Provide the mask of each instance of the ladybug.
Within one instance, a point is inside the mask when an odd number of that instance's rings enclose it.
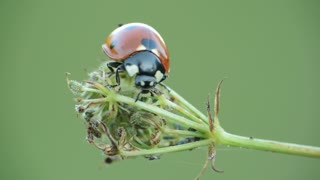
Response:
[[[120,85],[120,79],[119,72],[124,71],[131,77],[135,76],[135,86],[141,90],[136,97],[136,101],[137,101],[141,93],[152,93],[156,85],[159,84],[165,87],[161,82],[167,78],[169,71],[169,56],[167,48],[163,39],[157,31],[149,25],[141,23],[128,23],[130,24],[119,25],[107,38],[105,42],[102,46],[103,51],[110,59],[115,60],[108,63],[107,65],[111,72],[116,74],[116,86]]]

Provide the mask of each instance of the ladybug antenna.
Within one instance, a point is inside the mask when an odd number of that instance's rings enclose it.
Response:
[[[136,95],[135,100],[136,103],[138,101],[140,96],[142,92],[142,90]]]

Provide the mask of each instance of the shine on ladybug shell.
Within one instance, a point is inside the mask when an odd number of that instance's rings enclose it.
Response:
[[[170,72],[169,71],[169,55],[164,41],[160,35],[155,29],[148,25],[141,23],[128,23],[130,24],[125,24],[119,27],[112,32],[108,37],[102,47],[107,56],[115,60],[123,61],[131,55],[137,52],[142,51],[150,51],[156,55],[160,59],[161,63],[164,67],[166,73]]]

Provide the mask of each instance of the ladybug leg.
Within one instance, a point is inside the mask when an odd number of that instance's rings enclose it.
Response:
[[[160,83],[165,80],[168,76],[166,73],[159,82]]]
[[[116,62],[109,62],[107,65],[107,66],[109,69],[111,74],[109,75],[115,74],[116,76],[116,83],[115,85],[111,85],[111,87],[115,87],[120,85],[120,78],[119,71],[121,71],[125,70],[123,64],[124,63]],[[116,68],[116,70],[113,69]]]
[[[158,84],[164,88],[169,92],[170,92],[169,88],[161,82],[163,81],[169,76],[165,74],[162,78],[158,83]]]
[[[170,92],[170,89],[165,85],[161,82],[159,83],[158,84],[164,88],[169,92]]]
[[[135,97],[135,102],[137,102],[138,101],[141,94],[143,94],[150,93],[152,97],[153,95],[153,93],[149,90],[144,90],[142,89]]]
[[[138,101],[140,96],[142,92],[142,90],[136,95],[135,100],[136,103]]]
[[[115,72],[115,70],[114,69],[119,67],[122,63],[113,61],[112,62],[108,62],[107,65],[107,66],[109,69],[111,74],[114,74]]]
[[[120,85],[120,78],[119,71],[121,71],[125,70],[123,64],[121,64],[121,65],[117,67],[115,74],[116,74],[116,81],[117,85],[116,86]]]

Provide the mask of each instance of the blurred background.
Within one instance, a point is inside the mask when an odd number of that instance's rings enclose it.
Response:
[[[106,57],[101,50],[101,45],[110,32],[120,23],[141,22],[149,24],[159,31],[168,46],[171,57],[171,73],[165,83],[178,92],[205,113],[205,100],[209,92],[213,95],[217,84],[222,78],[227,78],[222,86],[220,120],[223,127],[229,132],[241,135],[309,145],[320,146],[319,118],[320,86],[320,20],[320,1],[287,0],[253,1],[216,1],[212,0],[190,1],[152,1],[148,0],[122,1],[97,1],[1,0],[0,5],[0,27],[1,118],[0,179],[75,179],[80,180],[97,179],[194,179],[201,169],[206,157],[206,148],[186,152],[167,154],[157,161],[150,161],[140,158],[118,162],[108,166],[103,164],[103,154],[85,141],[85,128],[82,120],[77,118],[74,108],[73,96],[66,86],[65,72],[71,72],[71,79],[82,80],[86,78],[88,72],[96,68]],[[216,167],[226,170],[223,174],[213,173],[209,168],[201,179],[316,179],[320,177],[320,159],[301,157],[228,147],[218,147]]]

